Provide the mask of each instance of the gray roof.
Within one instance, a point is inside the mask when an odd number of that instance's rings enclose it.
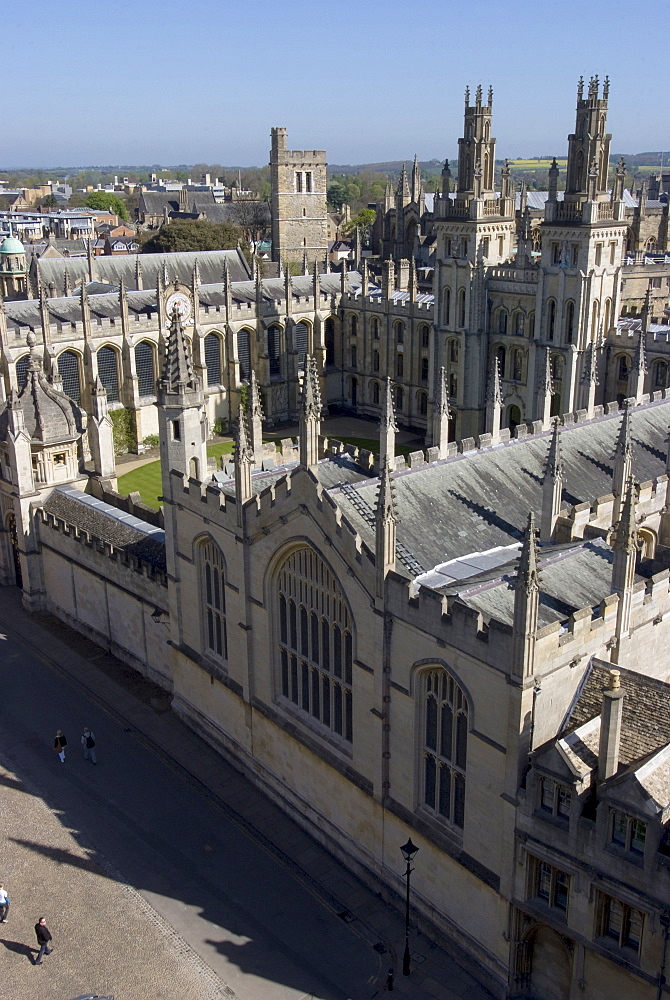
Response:
[[[453,559],[511,544],[522,537],[529,510],[539,519],[542,506],[542,479],[551,435],[547,433],[481,451],[477,451],[418,468],[404,470],[392,475],[398,520],[397,539],[426,570]],[[612,493],[613,454],[621,418],[613,416],[563,428],[561,439],[565,474],[563,500],[566,507]],[[666,472],[666,438],[670,411],[665,401],[635,408],[632,412],[633,472],[639,481],[648,481]],[[360,511],[361,505],[371,512],[376,506],[379,480],[366,480],[356,487],[357,499],[335,488],[330,493],[364,539],[374,550],[374,527]]]
[[[164,531],[79,490],[69,484],[56,487],[49,496],[44,506],[45,511],[80,529],[84,530],[130,555],[150,563],[158,569],[165,571],[165,554]]]

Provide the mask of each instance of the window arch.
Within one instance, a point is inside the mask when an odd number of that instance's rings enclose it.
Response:
[[[217,332],[210,332],[204,339],[204,352],[207,375],[207,385],[220,385],[222,381],[222,339]]]
[[[596,341],[599,331],[598,332],[599,314],[599,300],[594,300],[592,307],[591,337],[592,341]]]
[[[372,403],[378,405],[380,401],[380,388],[379,383],[375,381],[371,383]]]
[[[135,364],[138,381],[138,390],[140,397],[146,397],[155,395],[156,389],[156,384],[154,364],[154,354],[152,344],[146,341],[142,341],[134,348],[135,358]]]
[[[461,288],[459,292],[458,299],[458,324],[461,328],[465,327],[465,314],[466,310],[465,305],[465,289]]]
[[[523,336],[524,332],[524,314],[521,310],[517,310],[513,315],[513,319],[512,328],[515,335],[519,336]]]
[[[422,803],[433,813],[461,830],[464,825],[467,755],[467,740],[469,725],[469,706],[463,691],[450,674],[442,668],[435,668],[424,672],[421,679],[423,737],[422,768]]]
[[[667,377],[668,367],[666,362],[662,360],[654,361],[652,368],[652,383],[655,389],[659,389],[666,388],[667,384]]]
[[[251,370],[251,342],[250,331],[245,328],[237,332],[237,341],[239,368],[239,375],[240,381],[249,381]]]
[[[211,539],[205,538],[198,545],[198,558],[201,580],[201,600],[203,635],[203,647],[205,651],[221,660],[227,660],[227,633],[225,611],[225,565],[223,556],[220,550]]]
[[[418,393],[419,414],[422,416],[426,416],[428,411],[428,398],[425,392]]]
[[[616,361],[617,373],[617,379],[620,381],[628,381],[630,370],[630,360],[628,356],[624,354],[625,355],[620,355]]]
[[[324,331],[325,335],[326,361],[326,365],[333,365],[335,362],[335,324],[332,317],[328,317],[325,322],[325,327]],[[279,370],[277,370],[277,374],[279,374]]]
[[[535,331],[535,312],[531,311],[529,314],[528,325],[528,334],[529,338],[533,338]]]
[[[563,378],[564,368],[564,359],[562,355],[558,354],[553,354],[550,361],[551,367],[551,377],[553,382],[561,382]]]
[[[547,304],[547,336],[549,340],[553,340],[555,334],[556,312],[556,303],[554,299],[550,299]]]
[[[611,299],[606,297],[605,304],[604,316],[603,325],[603,330],[606,335],[609,331],[611,323]]]
[[[419,327],[420,344],[422,348],[428,348],[430,344],[430,329],[427,325],[423,325]]]
[[[78,354],[74,351],[68,349],[62,352],[57,359],[57,366],[63,385],[63,391],[79,405],[81,402],[81,392],[80,363]]]
[[[267,331],[267,346],[269,362],[269,372],[270,378],[276,377],[281,375],[281,329],[277,324],[272,324]],[[326,321],[326,329],[328,322]],[[328,339],[326,336],[326,343]]]
[[[376,340],[380,339],[379,322],[379,317],[371,317],[370,324],[372,339]]]
[[[353,667],[353,621],[338,582],[317,552],[310,547],[304,546],[292,552],[281,564],[276,575],[276,606],[280,672],[278,692],[287,703],[291,703],[302,713],[349,743],[353,741],[352,671]]]
[[[114,348],[107,346],[103,346],[97,350],[97,364],[99,377],[107,393],[108,401],[119,401],[118,353]]]
[[[405,330],[404,323],[398,320],[394,326],[395,338],[397,344],[404,344],[404,334]]]
[[[309,327],[306,322],[302,321],[295,325],[293,331],[294,347],[298,355],[298,367],[300,371],[304,371],[306,362],[306,358],[309,346]]]
[[[514,381],[522,381],[523,375],[523,351],[519,349],[514,349],[512,357],[512,364],[513,368],[512,377]]]
[[[350,336],[357,336],[358,328],[358,319],[355,314],[351,314],[349,319],[350,331]]]
[[[501,334],[506,334],[507,332],[508,313],[505,308],[501,308],[498,313],[498,332]]]
[[[565,322],[565,342],[569,344],[573,342],[574,332],[574,325],[575,305],[574,301],[570,300],[566,303]]]
[[[19,391],[26,385],[29,365],[30,361],[30,354],[26,354],[17,360],[16,365],[16,374]]]
[[[401,412],[403,410],[404,398],[403,388],[397,385],[394,389],[394,405],[397,412]]]
[[[449,353],[448,355],[450,363],[457,364],[459,357],[459,342],[456,338],[452,338],[449,342]]]

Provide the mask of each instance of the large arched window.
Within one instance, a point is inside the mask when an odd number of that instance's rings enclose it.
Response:
[[[451,292],[449,288],[444,289],[443,302],[443,325],[449,325],[450,321],[451,301]]]
[[[204,339],[204,351],[207,374],[207,385],[220,385],[222,381],[221,375],[222,371],[221,357],[222,339],[217,333],[211,331]]]
[[[574,331],[575,303],[571,299],[566,303],[565,320],[565,342],[569,344],[573,343]]]
[[[462,690],[452,677],[441,667],[424,672],[421,678],[421,691],[423,720],[422,803],[436,815],[462,830],[464,824],[468,725],[468,703]]]
[[[326,365],[333,365],[335,362],[335,327],[333,317],[328,317],[325,322],[325,331]]]
[[[267,335],[267,341],[269,364],[269,373],[271,378],[281,376],[281,329],[278,325],[274,324],[268,328]]]
[[[418,408],[420,416],[426,416],[428,409],[428,398],[426,392],[419,392],[418,395]]]
[[[465,298],[465,289],[461,288],[459,292],[458,297],[458,323],[459,327],[464,328],[465,326],[466,313]]]
[[[248,381],[251,373],[250,333],[249,329],[242,329],[237,334],[237,340],[239,367],[239,376],[241,381]]]
[[[16,372],[17,382],[19,390],[26,386],[28,370],[30,361],[30,354],[26,354],[17,360],[16,365]]]
[[[664,389],[667,385],[667,364],[664,360],[655,361],[652,367],[652,383],[655,389]]]
[[[498,313],[498,332],[501,334],[507,334],[508,312],[503,308],[501,308]]]
[[[276,580],[280,672],[279,691],[282,698],[329,731],[351,744],[353,738],[352,682],[353,656],[353,624],[347,604],[337,581],[320,556],[311,548],[304,546],[293,552],[280,566]]]
[[[119,384],[117,352],[112,347],[104,346],[97,351],[97,364],[99,377],[107,393],[108,401],[119,401]]]
[[[380,404],[380,388],[379,383],[375,381],[371,383],[372,403],[376,405]]]
[[[201,578],[201,600],[203,631],[203,648],[210,654],[222,660],[227,660],[227,638],[225,610],[225,576],[223,555],[211,539],[205,539],[200,543],[198,553]]]
[[[138,381],[138,390],[140,397],[146,397],[155,395],[156,391],[156,383],[154,367],[154,355],[152,345],[146,341],[141,341],[135,348],[135,364]]]
[[[550,299],[547,304],[547,337],[550,341],[554,339],[556,318],[556,300]]]
[[[405,328],[404,323],[398,321],[394,326],[395,338],[397,344],[404,344],[404,338]]]
[[[370,326],[372,338],[376,340],[380,339],[379,323],[379,319],[376,317],[372,317],[370,321]]]
[[[404,395],[402,387],[396,386],[393,391],[394,393],[394,404],[395,408],[398,413],[402,412],[404,404]]]
[[[298,369],[304,372],[309,340],[309,330],[306,323],[300,322],[295,325],[293,332],[295,349],[298,354]]]
[[[63,391],[79,405],[81,402],[81,384],[80,377],[79,356],[73,350],[65,350],[57,357],[57,366],[63,385]]]

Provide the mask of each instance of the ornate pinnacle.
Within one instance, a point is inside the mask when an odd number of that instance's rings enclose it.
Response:
[[[577,96],[579,101],[583,101],[584,80],[583,76],[579,76]]]
[[[465,91],[465,104],[467,108],[469,105],[470,95],[469,86],[466,86]]]
[[[305,418],[319,418],[321,413],[321,404],[320,389],[316,361],[316,359],[312,356],[307,355],[305,363],[305,370],[303,379],[302,396],[302,413]]]
[[[500,369],[498,356],[496,356],[492,365],[490,373],[486,396],[486,401],[496,406],[502,406],[503,399],[500,381]]]
[[[554,390],[551,369],[551,362],[550,349],[547,347],[545,354],[545,363],[544,372],[539,384],[540,391],[546,394],[553,395]]]
[[[482,101],[482,88],[480,83],[477,87],[476,92],[476,103],[477,105],[481,105]]]
[[[391,378],[387,376],[383,397],[380,424],[380,429],[388,428],[397,431],[392,394],[392,385]]]
[[[398,519],[395,507],[394,487],[392,481],[390,471],[390,464],[385,457],[381,471],[377,507],[377,518],[383,522],[393,521],[397,523]]]
[[[620,519],[615,529],[612,542],[613,548],[627,553],[637,552],[637,530],[635,516],[637,493],[638,488],[633,476],[631,475],[628,481],[626,493]]]
[[[239,462],[253,462],[253,453],[250,444],[246,416],[242,402],[239,406],[237,429],[237,435],[235,453],[235,460]]]
[[[644,332],[641,330],[633,359],[633,368],[641,374],[646,374],[647,372],[646,354],[644,342]],[[647,301],[645,301],[645,310],[648,310],[649,289],[647,289]]]
[[[529,512],[526,530],[520,554],[517,570],[517,588],[522,587],[527,594],[539,588],[539,573],[537,555],[537,546],[536,531],[534,515]]]
[[[620,455],[625,458],[629,458],[632,454],[631,425],[631,411],[629,406],[625,406],[622,417],[617,442],[615,448],[615,456]]]
[[[597,384],[598,380],[597,375],[597,358],[595,344],[591,341],[587,347],[588,356],[586,365],[583,372],[581,381],[584,383],[589,383]]]
[[[563,468],[560,440],[560,422],[557,416],[553,421],[553,430],[548,452],[547,463],[545,470],[545,476],[549,476],[554,480],[562,476]]]
[[[447,380],[445,368],[441,367],[439,373],[437,384],[437,393],[435,401],[435,411],[436,415],[449,417],[450,413],[449,409]]]
[[[489,85],[488,94],[488,103],[489,107],[492,107],[493,99],[493,87]]]
[[[252,367],[250,375],[250,386],[247,403],[248,410],[252,417],[257,417],[263,420],[263,414],[262,407],[255,370]]]

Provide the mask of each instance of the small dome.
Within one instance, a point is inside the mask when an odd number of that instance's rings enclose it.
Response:
[[[9,235],[0,244],[0,254],[9,254],[13,255],[18,254],[25,254],[25,249],[22,243],[15,236]]]

